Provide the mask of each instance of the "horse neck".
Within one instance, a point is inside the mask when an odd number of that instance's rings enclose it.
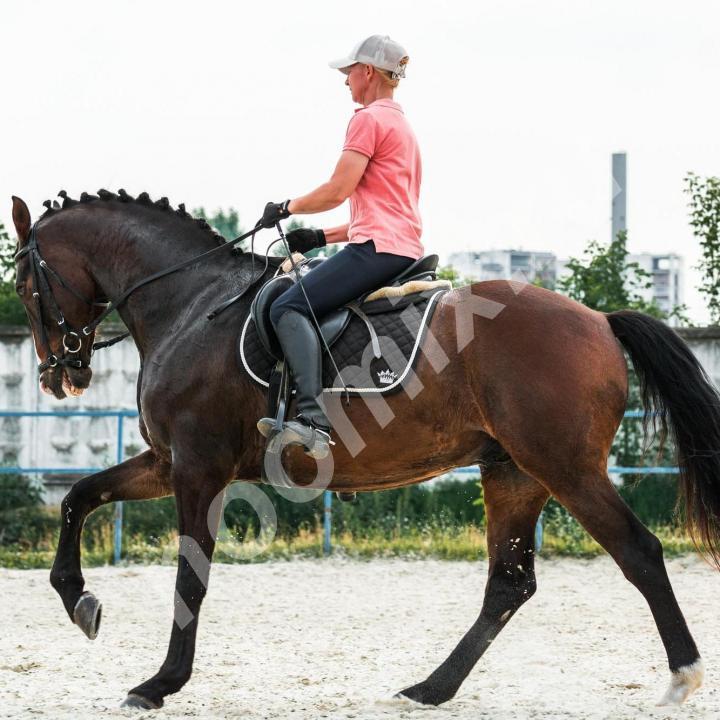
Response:
[[[73,234],[77,252],[82,255],[87,270],[107,298],[117,300],[129,288],[139,281],[169,267],[216,247],[207,233],[187,221],[147,209],[127,206],[104,212],[91,212],[94,208],[88,206],[82,218],[81,231]],[[200,262],[190,270],[178,272],[152,282],[137,290],[119,307],[119,313],[142,353],[153,341],[174,331],[180,313],[204,295],[208,303],[217,305],[225,299],[221,289],[223,277],[242,270],[250,262],[225,250]],[[214,287],[218,288],[217,295],[212,292]]]

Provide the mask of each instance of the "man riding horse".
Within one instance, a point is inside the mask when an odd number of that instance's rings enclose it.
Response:
[[[297,417],[283,425],[284,442],[302,444],[311,457],[322,459],[329,454],[330,422],[318,401],[322,394],[322,360],[319,336],[312,322],[335,309],[380,286],[403,271],[424,254],[420,240],[422,228],[418,205],[421,176],[421,160],[417,140],[399,104],[393,100],[393,93],[404,73],[409,57],[403,47],[387,36],[373,35],[359,43],[348,56],[329,65],[345,74],[353,102],[361,104],[349,122],[342,153],[331,179],[306,195],[280,203],[267,203],[260,225],[269,229],[291,214],[311,214],[333,209],[350,198],[350,223],[326,230],[299,228],[287,234],[290,251],[306,252],[330,243],[347,242],[347,246],[307,274],[272,302],[270,317],[295,382],[297,402]],[[268,438],[275,425],[274,418],[264,417],[258,423],[258,430]]]

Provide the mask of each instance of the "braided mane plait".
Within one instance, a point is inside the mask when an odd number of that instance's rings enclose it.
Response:
[[[225,239],[213,230],[204,218],[195,218],[187,212],[184,204],[180,204],[177,209],[172,208],[167,197],[162,197],[158,200],[153,202],[148,193],[143,192],[135,198],[130,195],[123,189],[119,189],[116,194],[104,189],[98,189],[96,196],[83,192],[78,200],[70,198],[65,190],[61,190],[56,194],[63,199],[62,206],[56,201],[46,200],[43,204],[46,210],[40,218],[80,204],[113,201],[124,203],[134,203],[146,207],[154,208],[160,211],[173,213],[179,217],[194,223],[199,228],[213,237],[218,244],[225,244]]]

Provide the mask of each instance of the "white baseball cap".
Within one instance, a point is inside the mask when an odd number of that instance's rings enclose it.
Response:
[[[331,68],[343,71],[356,63],[363,63],[372,65],[378,68],[393,72],[394,78],[400,78],[405,77],[405,66],[399,62],[408,55],[405,49],[398,43],[388,36],[372,35],[356,45],[348,56],[328,63]]]

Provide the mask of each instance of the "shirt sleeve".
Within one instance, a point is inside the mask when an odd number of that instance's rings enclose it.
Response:
[[[376,119],[368,112],[359,111],[351,119],[348,125],[345,141],[343,146],[343,150],[352,150],[360,153],[372,159],[376,149],[378,138],[378,131]]]

